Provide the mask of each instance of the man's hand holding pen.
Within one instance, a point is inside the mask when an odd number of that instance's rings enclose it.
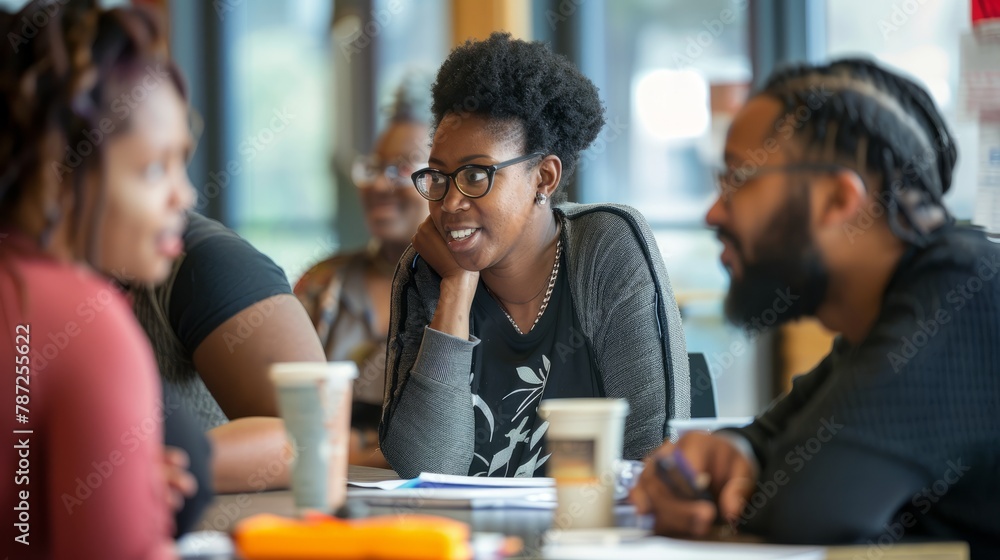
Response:
[[[704,432],[688,432],[675,445],[667,442],[652,454],[630,497],[640,514],[652,514],[654,518],[654,531],[658,534],[679,537],[707,537],[717,520],[735,524],[753,488],[755,473],[751,463],[730,440]]]

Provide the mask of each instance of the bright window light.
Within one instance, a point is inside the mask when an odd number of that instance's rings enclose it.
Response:
[[[680,70],[658,69],[638,76],[633,83],[633,104],[637,119],[644,130],[658,140],[669,141],[683,140],[701,137],[708,131],[710,123],[709,104],[709,89],[706,80],[695,70]]]

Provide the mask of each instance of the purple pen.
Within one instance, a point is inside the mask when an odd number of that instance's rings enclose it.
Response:
[[[670,455],[656,458],[655,462],[656,474],[677,496],[686,499],[692,499],[713,501],[713,497],[707,489],[699,487],[696,474],[679,449],[675,449]]]

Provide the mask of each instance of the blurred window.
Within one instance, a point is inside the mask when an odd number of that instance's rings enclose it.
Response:
[[[232,163],[239,164],[240,173],[227,175],[238,188],[227,187],[225,221],[281,265],[292,283],[311,265],[337,251],[352,249],[367,241],[354,187],[349,182],[350,161],[371,147],[362,146],[382,128],[393,91],[406,71],[417,69],[432,73],[443,60],[451,43],[447,0],[378,0],[353,2],[354,15],[341,19],[332,30],[333,3],[329,0],[245,0],[241,8],[226,15],[244,19],[226,27],[225,52],[232,80],[223,82],[232,117],[227,149]],[[355,112],[374,102],[373,120],[358,120]],[[219,170],[209,181],[225,181],[225,170]],[[362,104],[357,97],[363,94],[375,100]]]
[[[219,17],[233,17],[243,21],[227,22],[223,36],[226,69],[231,79],[222,83],[230,125],[225,143],[227,166],[209,173],[209,182],[219,184],[228,180],[223,216],[228,224],[284,268],[293,281],[314,252],[322,252],[302,239],[331,239],[326,233],[335,210],[328,162],[331,132],[335,122],[330,111],[329,21],[332,13],[329,0],[287,0],[279,2],[247,0],[244,6]]]
[[[729,281],[717,258],[721,250],[703,219],[716,194],[711,171],[719,164],[726,131],[733,116],[745,100],[752,78],[749,42],[749,4],[743,0],[705,0],[695,3],[679,0],[617,0],[603,3],[604,61],[601,68],[585,68],[597,81],[607,108],[607,125],[595,145],[584,154],[580,166],[582,190],[579,199],[586,202],[613,201],[640,208],[653,228],[683,314],[687,346],[691,352],[704,352],[715,376],[720,415],[752,415],[772,397],[767,365],[758,368],[759,345],[746,339],[742,332],[724,323],[721,303]]]
[[[608,198],[641,208],[653,225],[699,225],[714,195],[710,171],[720,158],[722,141],[730,118],[743,100],[752,77],[748,43],[748,2],[741,0],[707,0],[695,3],[678,0],[626,0],[607,3],[607,82],[602,94],[607,105],[609,123],[625,128],[614,138],[607,136],[608,152],[612,163],[611,184],[603,187]]]
[[[947,118],[959,147],[959,158],[951,189],[946,198],[949,208],[958,219],[972,219],[976,189],[976,152],[978,148],[978,129],[977,124],[960,119],[958,109],[960,74],[960,48],[962,36],[969,32],[971,25],[970,4],[969,0],[935,0],[880,2],[868,0],[827,0],[827,15],[828,56],[832,58],[853,55],[872,57],[910,75],[929,91]]]

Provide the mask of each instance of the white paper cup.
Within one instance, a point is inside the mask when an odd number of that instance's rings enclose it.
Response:
[[[629,410],[628,402],[623,399],[553,399],[540,402],[539,415],[550,423],[545,437],[551,455],[547,462],[549,475],[555,478],[558,502],[553,524],[556,529],[576,529],[614,526],[615,462],[621,458],[624,426]]]
[[[355,362],[293,362],[272,364],[269,375],[275,386],[280,410],[288,437],[295,452],[291,476],[291,485],[297,509],[301,512],[307,510],[316,510],[331,513],[343,505],[346,495],[347,469],[353,380],[359,375]]]

